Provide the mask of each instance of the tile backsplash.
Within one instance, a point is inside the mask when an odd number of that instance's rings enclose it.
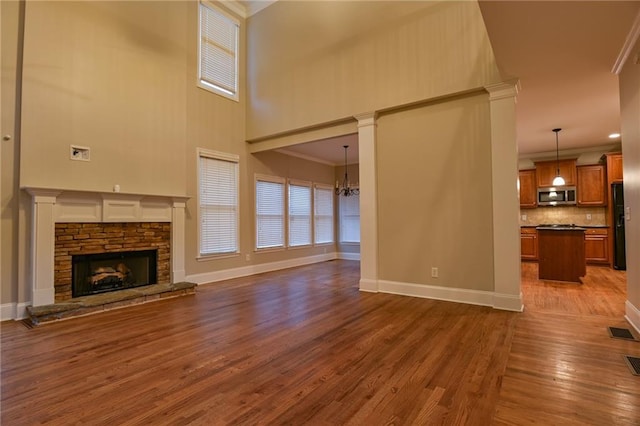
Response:
[[[533,209],[520,209],[520,225],[557,224],[566,224],[589,225],[593,226],[598,225],[606,225],[605,216],[605,207],[588,207],[563,206],[559,207],[541,207]],[[589,220],[587,215],[591,215]],[[522,218],[526,215],[526,219]]]

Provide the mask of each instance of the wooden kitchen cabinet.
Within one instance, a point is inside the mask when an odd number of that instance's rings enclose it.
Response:
[[[585,254],[586,262],[590,264],[608,264],[610,260],[609,251],[608,229],[604,228],[598,228],[596,229],[587,229],[585,232]]]
[[[537,230],[534,228],[521,228],[521,260],[538,260],[538,247]]]
[[[556,161],[535,162],[536,167],[537,187],[551,187],[554,178],[556,177],[558,165],[560,170],[560,175],[565,179],[565,186],[576,186],[577,179],[576,178],[576,161],[574,158],[569,160],[560,160],[558,164]]]
[[[607,202],[606,183],[605,166],[600,164],[595,165],[577,166],[577,206],[606,206]]]
[[[607,167],[609,184],[614,183],[619,183],[623,182],[623,159],[622,154],[619,153],[615,154],[606,154],[607,162]]]
[[[519,170],[519,192],[520,208],[537,208],[537,191],[536,172],[535,168],[530,170]]]
[[[585,232],[583,228],[575,227],[577,228],[542,229],[538,229],[539,257],[538,278],[541,280],[548,280],[574,282],[581,282],[580,278],[586,275],[585,240]]]

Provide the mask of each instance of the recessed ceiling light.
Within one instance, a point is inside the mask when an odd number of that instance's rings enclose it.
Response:
[[[621,135],[618,133],[613,133],[608,136],[611,139],[619,138]]]

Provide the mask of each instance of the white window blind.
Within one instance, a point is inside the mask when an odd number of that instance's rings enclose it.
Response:
[[[238,96],[238,45],[239,23],[207,1],[200,1],[200,9],[199,80],[200,86],[237,100]]]
[[[334,226],[333,189],[330,187],[326,187],[316,186],[314,193],[314,207],[315,235],[314,239],[316,244],[327,243],[332,243],[334,240]]]
[[[289,186],[288,220],[289,226],[289,246],[297,246],[310,245],[311,243],[311,187],[310,185],[302,185],[290,183]]]
[[[199,204],[200,226],[200,255],[206,255],[238,252],[238,162],[233,160],[233,156],[229,159],[222,159],[200,151],[199,158]]]
[[[359,205],[359,195],[352,195],[347,197],[343,196],[339,196],[340,220],[340,236],[341,242],[360,242],[360,228]]]
[[[256,245],[257,249],[265,248],[284,247],[284,182],[261,180],[256,180],[256,236],[257,240]]]

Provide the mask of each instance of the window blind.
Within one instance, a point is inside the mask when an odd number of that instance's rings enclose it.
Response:
[[[347,197],[343,196],[339,197],[340,217],[340,230],[341,242],[360,242],[360,228],[359,205],[359,195],[354,195]]]
[[[330,243],[334,241],[334,231],[333,226],[334,222],[333,195],[333,189],[316,186],[314,193],[314,205],[315,235],[314,239],[316,244],[326,243]]]
[[[256,225],[257,229],[256,236],[257,240],[256,245],[257,249],[264,248],[284,247],[284,183],[260,180],[256,180]]]
[[[301,246],[311,244],[311,187],[294,184],[289,184],[289,209],[288,213],[289,231],[289,246]]]
[[[227,253],[234,253],[238,251],[238,162],[228,161],[201,155],[199,159],[199,202],[200,224],[200,255]]]
[[[233,97],[237,97],[238,79],[238,62],[237,58],[239,26],[238,22],[220,11],[207,2],[200,2],[200,64],[199,69],[200,75],[199,79],[202,84]]]

